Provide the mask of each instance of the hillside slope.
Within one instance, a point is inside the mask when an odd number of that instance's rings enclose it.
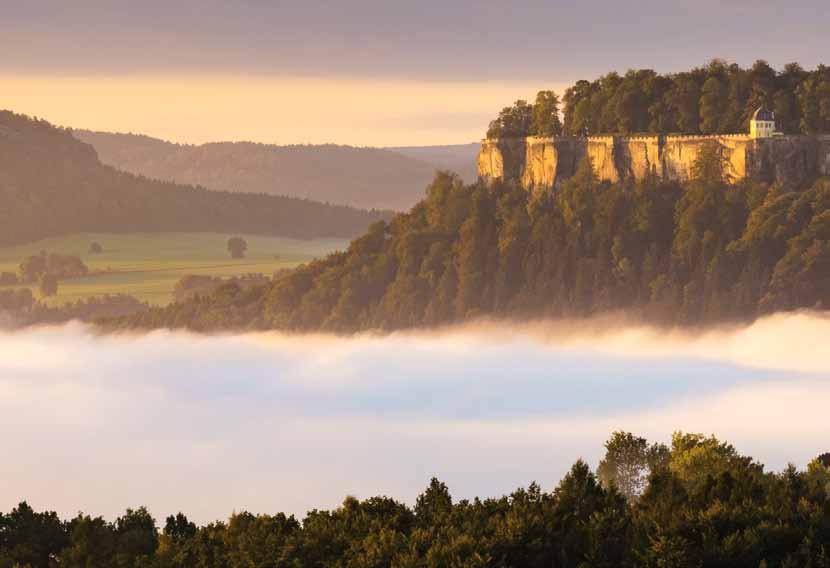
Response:
[[[209,299],[153,310],[122,323],[128,327],[184,326],[205,331],[226,328],[247,328],[347,332],[450,324],[485,317],[510,318],[578,318],[619,310],[651,322],[691,326],[752,319],[766,313],[802,308],[826,309],[830,304],[830,180],[819,180],[804,192],[789,192],[755,181],[729,186],[716,174],[717,157],[698,168],[706,177],[683,184],[652,179],[639,183],[599,183],[588,162],[555,193],[532,194],[512,184],[466,185],[449,176],[437,176],[427,196],[408,213],[397,215],[388,225],[377,223],[345,250],[280,276],[256,295],[226,289]]]
[[[267,234],[302,238],[325,237],[349,237],[361,233],[370,223],[384,217],[384,213],[331,205],[295,198],[214,191],[152,180],[120,171],[101,164],[93,147],[74,138],[69,130],[57,128],[48,123],[6,111],[0,111],[0,244],[22,243],[49,236],[75,232],[116,232],[199,231]]]
[[[122,170],[155,179],[202,186],[211,189],[238,192],[276,194],[365,208],[394,209],[407,209],[421,198],[436,169],[451,169],[469,179],[475,177],[476,145],[468,145],[394,149],[362,148],[334,145],[301,145],[281,146],[242,142],[221,142],[198,145],[180,145],[141,135],[74,130],[74,135],[95,148],[102,162]]]
[[[459,175],[461,179],[469,183],[477,180],[476,158],[481,146],[480,142],[464,144],[421,146],[390,147],[386,149],[414,159],[433,164],[436,168],[451,171]]]

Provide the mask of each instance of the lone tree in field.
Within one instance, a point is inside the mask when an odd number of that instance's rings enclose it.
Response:
[[[227,248],[232,258],[238,259],[239,258],[244,258],[247,250],[247,243],[244,238],[238,237],[231,237],[227,242]]]
[[[42,297],[48,297],[56,295],[58,291],[58,278],[53,274],[49,273],[45,273],[40,276],[39,283],[39,290]]]
[[[103,253],[103,248],[101,244],[97,242],[92,242],[94,243],[91,243],[88,250],[89,254],[99,254]]]

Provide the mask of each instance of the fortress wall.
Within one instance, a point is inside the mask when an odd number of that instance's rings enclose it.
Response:
[[[559,156],[554,139],[538,137],[526,139],[525,156],[525,166],[521,180],[523,187],[529,188],[538,187],[551,187],[555,186],[559,162]]]
[[[587,141],[587,154],[591,159],[596,174],[599,179],[614,182],[620,181],[620,172],[617,167],[615,147],[615,140],[611,137],[601,139],[595,138],[589,138]]]
[[[574,137],[570,138],[556,140],[557,155],[558,159],[557,163],[555,185],[571,177],[575,174],[579,164],[584,158],[588,150],[584,139]]]
[[[819,146],[818,157],[818,167],[821,174],[826,176],[830,176],[830,135],[817,136]]]
[[[617,169],[621,178],[644,179],[650,172],[663,177],[663,166],[661,158],[662,150],[661,140],[658,136],[620,138],[616,142]]]
[[[703,144],[713,139],[717,139],[724,149],[724,154],[729,166],[729,174],[733,182],[747,177],[747,153],[751,140],[748,136],[729,136],[707,137],[702,136],[688,137],[666,137],[661,157],[663,169],[662,178],[670,180],[685,181],[690,179],[693,165]]]
[[[612,136],[531,138],[503,140],[484,140],[478,160],[479,175],[487,179],[517,180],[526,188],[552,188],[573,175],[581,159],[586,155],[590,156],[599,180],[615,182],[624,179],[641,179],[652,173],[663,179],[683,181],[689,179],[701,145],[714,139],[723,146],[733,181],[747,178],[796,186],[801,185],[816,175],[830,175],[830,135],[812,136],[782,136],[754,140],[745,134],[710,136],[648,136],[616,137]]]
[[[749,167],[747,175],[753,179],[769,182],[780,181],[794,185],[802,185],[815,176],[823,174],[821,165],[823,150],[819,137],[811,136],[780,136],[769,139],[754,140],[748,154]]]
[[[498,147],[498,141],[494,140],[483,140],[477,158],[477,169],[479,177],[492,180],[499,179],[510,179],[504,176],[504,164],[502,154]]]
[[[509,139],[487,140],[482,142],[482,146],[477,158],[477,165],[479,176],[488,179],[521,180],[525,167],[527,139]]]
[[[574,175],[577,167],[587,151],[586,139],[574,137],[530,137],[525,140],[525,153],[523,161],[524,166],[520,177],[506,179],[520,179],[522,186],[529,189],[534,188],[547,188],[555,186]],[[494,170],[490,169],[485,177],[496,178]]]

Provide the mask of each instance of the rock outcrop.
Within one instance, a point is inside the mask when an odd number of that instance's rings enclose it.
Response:
[[[481,178],[518,181],[527,189],[555,187],[575,173],[578,164],[587,154],[599,179],[614,182],[626,179],[639,180],[650,174],[668,180],[684,181],[690,178],[692,166],[703,143],[715,140],[723,147],[731,178],[736,181],[747,178],[798,188],[819,175],[830,175],[830,135],[803,135],[753,139],[746,135],[721,135],[717,136],[640,136],[626,137],[608,136],[586,137],[534,137],[483,141],[478,158],[478,173]]]

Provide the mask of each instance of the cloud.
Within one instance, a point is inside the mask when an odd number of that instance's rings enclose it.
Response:
[[[813,69],[830,49],[826,25],[830,10],[827,0],[801,0],[795,10],[781,10],[779,3],[742,0],[679,2],[643,0],[632,5],[611,0],[571,1],[422,0],[418,2],[297,0],[273,2],[224,2],[216,0],[74,0],[70,11],[59,0],[0,0],[0,86],[6,108],[42,117],[65,126],[112,131],[130,131],[190,144],[229,139],[270,143],[337,143],[359,145],[419,145],[464,143],[479,139],[500,109],[518,98],[532,98],[539,89],[561,90],[581,79],[591,79],[608,72],[644,67],[670,73],[698,66],[718,56],[747,66],[763,58],[779,69],[793,60]]]
[[[74,0],[72,10],[60,10],[57,0],[0,0],[0,52],[13,54],[0,62],[0,68],[17,72],[32,70],[111,73],[232,70],[236,72],[290,73],[431,79],[464,78],[468,79],[553,77],[556,81],[569,81],[615,68],[622,70],[643,65],[668,70],[697,65],[715,56],[736,58],[747,64],[761,56],[780,64],[796,59],[813,66],[830,45],[823,25],[830,11],[824,0],[800,0],[799,9],[782,11],[778,3],[741,0],[681,2],[642,0],[630,6],[607,0],[580,2],[521,0],[508,4],[492,0],[423,0],[419,2],[295,0],[275,2],[224,2],[213,0],[180,0],[174,3],[157,0]]]
[[[501,494],[536,479],[550,489],[579,456],[595,464],[610,431],[623,428],[662,442],[676,429],[714,433],[777,469],[792,461],[801,465],[826,449],[825,408],[830,396],[830,364],[819,347],[830,331],[830,320],[811,314],[793,314],[764,319],[751,326],[692,334],[594,322],[578,325],[538,324],[506,328],[505,324],[485,324],[434,332],[340,338],[322,335],[297,336],[274,333],[210,336],[164,331],[134,336],[99,336],[76,324],[0,335],[0,421],[6,458],[0,462],[0,510],[8,510],[20,499],[70,515],[81,510],[113,517],[127,507],[146,503],[158,517],[181,509],[200,522],[221,518],[235,510],[303,512],[312,507],[335,507],[346,494],[386,494],[411,502],[434,474],[449,483],[456,497]]]

